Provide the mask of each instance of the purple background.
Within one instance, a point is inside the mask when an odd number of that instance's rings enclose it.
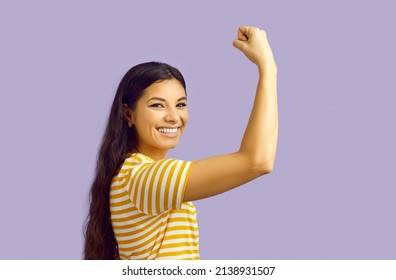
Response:
[[[258,26],[266,30],[277,62],[280,130],[277,158],[273,173],[220,196],[196,202],[200,229],[200,247],[202,259],[396,259],[396,217],[395,127],[396,87],[394,82],[396,61],[395,4],[391,1],[208,1],[0,1],[0,125],[1,129],[0,162],[0,259],[81,259],[83,244],[82,228],[88,206],[88,192],[92,178],[97,150],[114,93],[123,74],[134,64],[154,60],[167,62],[181,69],[187,81],[190,113],[189,126],[179,147],[171,152],[171,156],[188,160],[237,151],[253,101],[257,79],[256,68],[231,45],[239,25]]]

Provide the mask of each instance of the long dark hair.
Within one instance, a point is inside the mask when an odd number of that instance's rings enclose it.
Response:
[[[120,82],[113,102],[107,124],[98,154],[94,179],[90,191],[90,206],[89,213],[87,217],[84,230],[85,243],[84,250],[84,259],[119,259],[119,253],[111,222],[110,211],[110,187],[112,178],[118,173],[121,166],[127,156],[134,148],[136,142],[135,129],[129,128],[123,113],[123,104],[127,104],[130,109],[134,110],[137,102],[146,88],[157,81],[175,79],[179,81],[186,90],[185,80],[179,70],[165,63],[153,62],[147,62],[132,67],[125,75]]]

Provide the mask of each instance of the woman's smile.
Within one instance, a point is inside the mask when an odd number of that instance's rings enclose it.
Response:
[[[160,134],[166,137],[168,137],[173,138],[178,136],[180,131],[180,127],[174,127],[176,128],[168,127],[161,127],[156,129],[160,132]]]

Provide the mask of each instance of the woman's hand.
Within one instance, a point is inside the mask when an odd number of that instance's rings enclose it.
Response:
[[[238,30],[237,38],[233,42],[234,47],[242,51],[246,56],[246,57],[259,67],[260,72],[277,71],[276,65],[274,59],[272,51],[267,39],[266,32],[255,27],[241,26]]]

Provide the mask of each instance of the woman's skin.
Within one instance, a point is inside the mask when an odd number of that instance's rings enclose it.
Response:
[[[234,47],[242,51],[258,68],[259,78],[253,108],[239,150],[231,154],[221,155],[195,161],[192,166],[186,186],[184,197],[184,201],[193,201],[222,193],[248,182],[262,175],[272,172],[276,153],[278,132],[277,91],[277,69],[270,46],[267,39],[265,31],[252,27],[243,26],[238,29],[238,34],[233,43]],[[186,104],[186,96],[183,88],[177,80],[173,79],[155,83],[147,88],[139,101],[134,111],[124,106],[124,114],[127,120],[134,125],[138,133],[138,141],[137,150],[142,153],[156,160],[166,158],[168,150],[176,146],[188,120],[188,116]],[[179,128],[175,131],[171,131],[170,128]],[[165,134],[163,128],[169,128]]]

